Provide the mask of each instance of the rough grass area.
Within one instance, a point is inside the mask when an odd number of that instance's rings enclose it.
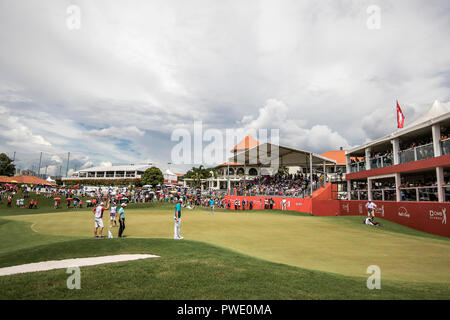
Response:
[[[252,212],[219,210],[212,216],[208,209],[183,210],[181,232],[185,239],[181,241],[173,240],[173,204],[146,204],[127,208],[125,239],[93,239],[93,213],[89,210],[57,211],[48,207],[39,214],[30,214],[26,208],[6,214],[0,209],[0,267],[50,260],[131,253],[145,253],[158,255],[162,258],[101,265],[82,268],[82,290],[70,290],[66,288],[67,270],[59,270],[0,277],[0,299],[450,299],[450,239],[431,235],[384,220],[381,228],[362,225],[363,217],[315,217],[308,214],[261,210]],[[381,268],[382,290],[368,290],[366,286],[368,265],[377,265]],[[105,236],[109,225],[109,214],[104,212]],[[112,232],[116,237],[118,228],[112,228]]]
[[[162,258],[102,265],[81,268],[81,290],[67,290],[66,282],[69,275],[65,270],[57,270],[0,277],[0,299],[244,299],[448,299],[450,292],[448,284],[412,283],[393,281],[382,281],[382,290],[367,290],[365,278],[345,276],[310,270],[274,263],[196,241],[178,241],[166,239],[82,239],[36,245],[30,248],[14,250],[0,254],[0,267],[47,260],[129,253],[148,253],[160,255]],[[17,232],[29,232],[27,224],[22,222],[11,222]]]

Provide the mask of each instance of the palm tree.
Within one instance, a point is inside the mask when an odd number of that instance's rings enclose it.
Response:
[[[277,173],[283,176],[288,174],[289,173],[289,169],[285,166],[280,166]]]

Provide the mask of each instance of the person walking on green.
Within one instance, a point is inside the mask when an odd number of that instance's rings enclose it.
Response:
[[[125,228],[125,212],[124,207],[125,209],[126,205],[125,203],[122,203],[118,213],[119,213],[119,224],[120,224],[118,236],[120,238],[124,237],[122,235]]]
[[[215,202],[212,197],[209,201],[210,209],[211,214],[214,215],[214,210]]]
[[[181,207],[182,199],[180,198],[177,202],[177,203],[175,207],[174,226],[174,239],[178,240],[182,240],[184,238],[180,236],[181,217]]]

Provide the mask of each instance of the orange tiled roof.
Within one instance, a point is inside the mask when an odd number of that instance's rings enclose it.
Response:
[[[232,166],[241,166],[244,164],[235,162],[226,163],[226,162],[221,164],[217,166],[216,167],[216,168],[220,167],[224,167],[229,165]]]
[[[334,160],[336,160],[336,164],[339,165],[346,165],[346,158],[345,154],[346,150],[337,150],[335,151],[329,151],[322,154],[321,155],[321,156]],[[364,157],[359,157],[358,156],[359,160],[364,161]],[[351,157],[349,158],[353,159],[356,157]]]
[[[345,150],[337,150],[335,151],[329,151],[322,154],[320,155],[322,156],[330,159],[335,160],[337,165],[346,165],[346,161]]]
[[[253,148],[259,145],[259,143],[255,138],[250,135],[248,135],[232,149],[233,151],[244,150],[248,149]]]
[[[57,185],[54,183],[52,183],[40,178],[34,176],[20,175],[18,176],[9,177],[5,176],[0,176],[0,183],[8,183],[29,184],[38,184],[38,183],[42,184]],[[15,181],[17,182],[12,182]]]

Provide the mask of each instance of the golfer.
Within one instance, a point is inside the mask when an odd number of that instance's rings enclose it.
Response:
[[[180,197],[175,207],[174,227],[174,239],[179,240],[183,239],[180,234],[181,218],[181,203],[182,201]]]
[[[117,212],[117,207],[115,202],[114,201],[110,209],[110,228],[113,227],[113,223],[116,228],[117,226],[116,216]]]
[[[282,210],[286,210],[286,206],[287,202],[285,198],[283,198],[283,200],[281,202],[282,206]]]
[[[94,227],[94,237],[97,238],[102,238],[102,234],[104,226],[103,223],[103,213],[105,209],[104,204],[102,201],[99,206],[95,207],[93,211],[94,213],[95,220]],[[98,228],[99,230],[100,235],[97,235]],[[109,209],[109,201],[107,207],[106,209]]]
[[[214,215],[214,211],[215,203],[213,199],[211,198],[209,202],[210,206],[210,210],[212,215]]]
[[[120,238],[124,237],[122,235],[125,228],[125,212],[124,207],[125,209],[126,205],[125,203],[122,203],[118,213],[119,213],[119,224],[120,224],[118,236]]]
[[[369,200],[366,204],[365,206],[366,206],[368,213],[368,217],[371,218],[369,217],[374,217],[375,208],[378,206],[373,202],[371,201],[373,200]]]

